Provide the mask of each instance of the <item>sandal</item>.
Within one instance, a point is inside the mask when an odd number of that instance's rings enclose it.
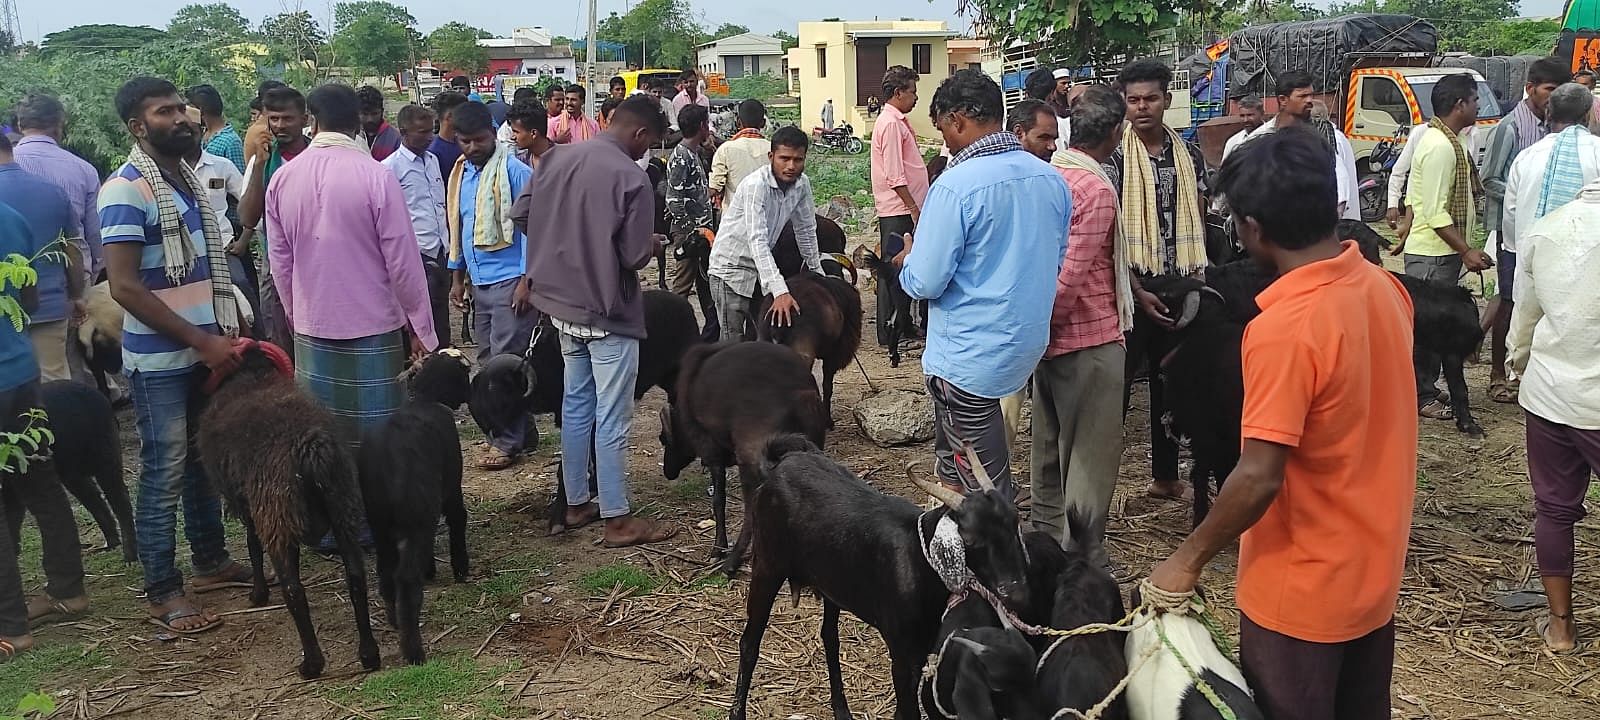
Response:
[[[211,577],[220,578],[218,581],[201,583],[197,577],[192,587],[196,593],[202,594],[218,590],[230,588],[254,588],[253,572],[237,562],[233,562]],[[271,571],[264,569],[265,579],[268,586],[277,585],[277,580]]]
[[[1420,417],[1436,420],[1454,420],[1454,415],[1452,409],[1447,405],[1439,400],[1433,400],[1420,408],[1418,412]]]
[[[180,629],[174,625],[175,621],[193,617],[204,617],[204,613],[191,606],[172,610],[162,615],[149,617],[147,621],[170,632],[182,635],[198,635],[215,629],[223,624],[224,620],[219,617],[198,626],[187,629]]]
[[[1507,404],[1514,404],[1518,402],[1518,390],[1504,380],[1491,383],[1489,390],[1489,398],[1495,402]]]
[[[89,601],[86,595],[66,600],[60,600],[47,596],[43,596],[45,603],[41,609],[35,610],[37,600],[42,598],[33,598],[29,603],[29,614],[28,621],[30,625],[40,624],[47,621],[58,622],[68,621],[86,614],[89,609]],[[68,605],[69,600],[83,600],[83,608],[75,609]]]
[[[602,545],[607,548],[622,548],[660,542],[673,538],[678,534],[679,528],[675,525],[648,520],[641,520],[637,519],[634,521],[648,524],[644,530],[634,537],[622,540],[611,540],[608,535],[602,540]]]
[[[559,525],[552,525],[548,532],[550,536],[558,535],[584,527],[595,522],[600,519],[600,510],[596,503],[591,502],[581,506],[569,506],[567,512],[578,509],[582,511],[575,520],[568,514],[564,514]]]
[[[511,455],[497,449],[492,448],[485,453],[483,458],[478,464],[479,469],[487,471],[495,471],[507,469],[516,463],[516,458]]]
[[[1576,650],[1578,645],[1576,631],[1574,626],[1574,638],[1572,647],[1557,648],[1553,646],[1548,636],[1548,632],[1553,620],[1558,619],[1566,621],[1570,621],[1573,617],[1571,613],[1564,615],[1557,615],[1553,613],[1548,613],[1536,621],[1535,626],[1540,638],[1549,652],[1556,654],[1570,653]]]
[[[14,659],[20,654],[28,651],[32,647],[18,647],[14,640],[9,640],[4,638],[0,638],[0,664],[4,664]]]

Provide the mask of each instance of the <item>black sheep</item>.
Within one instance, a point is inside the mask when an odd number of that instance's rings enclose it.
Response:
[[[105,395],[93,388],[72,381],[53,381],[40,385],[40,399],[54,437],[52,452],[61,482],[80,502],[94,519],[104,536],[106,551],[121,546],[124,562],[137,561],[137,545],[130,500],[123,473],[118,424],[111,405]]]
[[[320,677],[326,664],[312,623],[300,569],[300,544],[315,544],[332,529],[343,561],[349,599],[355,615],[360,663],[368,670],[378,670],[382,661],[370,626],[365,561],[358,537],[362,519],[362,500],[353,460],[334,430],[331,416],[296,387],[288,357],[274,345],[251,343],[243,352],[239,368],[220,382],[201,419],[196,436],[205,471],[231,510],[244,523],[253,572],[252,605],[264,605],[268,596],[262,553],[270,556],[302,644],[303,658],[297,670],[304,679]]]
[[[835,375],[855,358],[861,340],[863,311],[859,293],[853,285],[837,277],[803,272],[787,279],[789,292],[801,308],[801,312],[791,318],[792,324],[786,327],[773,325],[769,314],[772,298],[764,298],[756,322],[756,339],[785,345],[795,350],[810,368],[819,359],[823,370],[822,393],[829,429],[833,427],[831,408]]]
[[[675,399],[661,410],[661,436],[664,475],[673,481],[694,458],[699,458],[711,477],[716,528],[715,553],[727,552],[724,570],[731,576],[738,570],[749,536],[751,495],[760,484],[760,472],[768,441],[780,434],[799,434],[820,447],[827,433],[825,411],[807,363],[792,350],[765,343],[731,342],[693,348],[684,356]],[[726,467],[738,466],[747,515],[736,543],[729,552],[726,525]]]
[[[462,492],[462,451],[453,411],[468,400],[470,363],[461,352],[445,348],[426,357],[402,376],[410,390],[411,398],[381,424],[366,430],[358,456],[358,466],[367,519],[374,537],[380,588],[391,626],[400,631],[401,654],[409,664],[422,664],[426,659],[419,628],[424,582],[435,576],[434,545],[436,524],[442,512],[448,524],[452,572],[456,582],[467,582],[466,512]]]

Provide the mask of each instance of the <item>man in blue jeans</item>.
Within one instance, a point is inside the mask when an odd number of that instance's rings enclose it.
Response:
[[[55,615],[75,615],[89,610],[83,583],[84,576],[75,518],[50,458],[29,459],[25,467],[14,459],[0,474],[0,518],[4,518],[6,527],[0,529],[0,664],[33,646],[30,623]],[[38,394],[40,371],[29,338],[12,326],[11,318],[0,318],[0,431],[18,434],[30,425],[43,426],[29,418],[29,412],[40,407]],[[17,560],[16,544],[24,511],[33,514],[41,532],[42,565],[48,581],[45,596],[25,600]],[[45,245],[39,243],[25,218],[10,206],[0,203],[0,257],[16,254],[34,258]],[[37,286],[6,292],[27,311],[37,307]]]
[[[626,485],[626,451],[634,408],[633,391],[638,370],[639,340],[645,337],[643,302],[637,271],[648,264],[661,240],[653,235],[654,196],[645,173],[635,163],[667,130],[666,118],[652,98],[637,94],[620,103],[607,129],[592,141],[573,144],[545,157],[523,193],[528,202],[518,202],[518,226],[538,241],[528,243],[526,286],[533,305],[551,316],[559,332],[565,364],[565,388],[562,412],[562,470],[569,503],[565,525],[570,529],[605,519],[604,545],[618,547],[663,541],[677,534],[675,527],[631,515]],[[591,449],[595,460],[599,497],[598,505],[590,498],[588,483]]]
[[[127,162],[112,174],[99,193],[98,208],[112,297],[126,310],[123,335],[124,363],[132,391],[141,446],[141,469],[136,502],[135,526],[150,618],[169,631],[190,634],[211,630],[223,621],[184,595],[182,574],[175,563],[177,510],[181,503],[197,592],[249,584],[250,570],[232,561],[225,545],[220,499],[205,477],[193,440],[203,400],[201,385],[210,372],[231,372],[239,360],[227,335],[237,333],[240,321],[229,280],[223,240],[197,177],[181,160],[200,133],[185,111],[185,103],[171,82],[140,76],[125,83],[116,96],[117,110],[136,142]]]

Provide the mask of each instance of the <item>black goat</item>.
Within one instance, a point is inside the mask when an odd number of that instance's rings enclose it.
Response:
[[[831,405],[836,374],[854,359],[860,344],[863,312],[859,293],[854,286],[840,278],[803,272],[786,279],[789,292],[802,310],[791,318],[791,326],[773,326],[769,312],[773,298],[764,298],[756,322],[756,340],[790,346],[799,354],[809,369],[819,359],[823,369],[822,390],[828,429],[833,427]]]
[[[664,475],[674,481],[692,460],[700,458],[711,479],[713,515],[716,525],[715,554],[726,553],[724,569],[731,576],[737,572],[750,536],[752,494],[758,486],[768,441],[779,434],[796,434],[821,447],[827,427],[825,411],[807,363],[790,349],[764,343],[732,342],[692,348],[685,354],[674,400],[661,409],[661,435]],[[726,515],[726,468],[737,465],[747,514],[736,543],[729,552]]]
[[[120,374],[123,368],[122,345],[122,330],[125,310],[111,297],[109,282],[100,282],[88,289],[85,294],[86,318],[77,328],[74,339],[101,393],[109,397],[110,387],[109,377]]]
[[[1127,672],[1123,633],[1101,632],[1075,637],[1041,638],[1049,643],[1042,649],[1037,671],[1041,695],[1052,715],[1067,707],[1084,713],[1110,695]],[[1076,543],[1064,551],[1043,533],[1029,533],[1025,538],[1030,563],[1058,569],[1051,589],[1052,605],[1048,626],[1059,629],[1071,629],[1098,623],[1110,624],[1120,621],[1124,614],[1121,592],[1115,580],[1103,569],[1091,562],[1085,548]],[[1128,717],[1125,699],[1118,697],[1101,716],[1102,720],[1122,720]],[[1073,538],[1088,537],[1088,529],[1074,512],[1068,511],[1067,520]]]
[[[105,539],[105,551],[121,546],[124,562],[137,561],[137,544],[128,490],[123,476],[118,424],[112,407],[105,395],[93,388],[71,381],[54,381],[42,384],[39,390],[41,404],[47,415],[54,438],[52,453],[61,482],[79,501],[94,519]]]
[[[321,676],[325,662],[311,618],[300,571],[300,544],[315,543],[332,529],[342,557],[349,597],[357,625],[359,660],[368,671],[380,668],[379,649],[371,631],[364,557],[358,538],[362,517],[362,501],[354,464],[334,431],[331,416],[296,387],[286,354],[272,345],[261,344],[245,348],[239,369],[221,380],[200,422],[196,437],[206,472],[234,515],[244,523],[254,578],[250,601],[258,607],[268,601],[262,550],[271,558],[290,613],[299,632],[304,657],[297,670],[305,680]]]
[[[840,261],[845,259],[846,233],[835,221],[821,215],[816,215],[816,234],[824,273],[842,279],[848,274],[850,283],[854,286],[856,279],[856,267]],[[782,276],[788,277],[805,270],[792,225],[786,224],[771,251]]]
[[[902,358],[900,351],[900,341],[903,333],[910,322],[913,303],[908,295],[900,288],[898,271],[888,259],[881,258],[865,246],[861,246],[856,250],[853,260],[856,265],[871,270],[878,283],[888,284],[893,289],[887,294],[894,304],[893,313],[894,321],[890,323],[888,329],[888,353],[891,368],[898,368]]]
[[[434,544],[436,524],[442,511],[449,527],[451,564],[455,582],[467,582],[466,512],[462,492],[462,450],[453,412],[468,398],[470,363],[460,351],[447,348],[429,355],[401,376],[409,386],[411,398],[382,423],[366,431],[357,458],[367,520],[374,537],[380,591],[391,626],[399,631],[402,657],[410,664],[422,664],[426,659],[419,628],[424,584],[435,576]]]
[[[646,165],[646,172],[653,190],[655,212],[653,233],[670,237],[670,223],[667,216],[667,207],[665,194],[667,169],[665,159],[653,156]],[[654,250],[658,273],[657,289],[667,289],[666,247],[658,245]]]
[[[991,481],[968,447],[966,464],[983,490],[964,496],[907,468],[913,482],[945,505],[925,512],[909,501],[880,493],[799,436],[779,436],[768,443],[762,483],[746,513],[752,541],[751,579],[747,601],[747,621],[740,639],[740,663],[730,720],[743,720],[755,666],[774,600],[787,580],[792,589],[811,588],[824,605],[821,633],[830,683],[830,706],[836,720],[852,718],[843,691],[839,658],[838,615],[844,608],[881,633],[890,654],[897,720],[918,719],[919,677],[936,635],[951,591],[928,560],[927,542],[941,538],[961,543],[971,577],[1013,608],[1028,605],[1026,568],[1014,504],[994,490]],[[946,518],[954,523],[955,536],[937,529]]]
[[[975,594],[970,594],[946,612],[940,631],[932,676],[923,686],[920,693],[923,711],[931,718],[1003,718],[1007,720],[1043,720],[1051,715],[1042,705],[1035,673],[1037,658],[1034,649],[1018,630],[1003,626],[988,601]]]

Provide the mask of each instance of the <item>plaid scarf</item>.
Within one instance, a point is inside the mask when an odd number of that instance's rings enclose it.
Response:
[[[148,182],[157,203],[166,277],[173,286],[181,285],[194,268],[197,256],[190,234],[184,225],[173,195],[174,190],[154,160],[136,142],[130,152],[127,162]],[[223,240],[204,187],[187,163],[180,162],[181,178],[200,215],[206,251],[213,306],[217,321],[227,335],[236,335],[239,329],[239,315]]]
[[[1143,141],[1133,132],[1125,132],[1121,149],[1123,156],[1121,188],[1122,211],[1120,221],[1123,234],[1128,240],[1128,260],[1135,270],[1157,275],[1173,272],[1188,276],[1207,265],[1204,228],[1194,164],[1180,136],[1170,128],[1162,126],[1168,137],[1169,151],[1173,153],[1176,185],[1175,236],[1177,268],[1165,267],[1165,249],[1160,227],[1156,176]]]
[[[1542,186],[1534,218],[1541,218],[1553,210],[1575,199],[1585,184],[1584,172],[1579,159],[1579,143],[1582,135],[1588,132],[1583,125],[1574,125],[1566,128],[1557,135],[1550,159],[1543,176]]]
[[[1463,239],[1470,241],[1475,213],[1475,197],[1481,195],[1481,185],[1476,166],[1470,159],[1460,141],[1459,136],[1436,116],[1429,121],[1429,127],[1444,134],[1449,140],[1456,155],[1455,176],[1452,183],[1447,209],[1452,219],[1454,227],[1460,232]]]
[[[1019,139],[1012,132],[1004,131],[996,131],[977,140],[953,156],[947,165],[947,169],[955,167],[965,161],[978,157],[1002,154],[1006,152],[1023,150]]]
[[[729,141],[745,138],[761,139],[764,137],[759,129],[751,128],[741,128]]]

